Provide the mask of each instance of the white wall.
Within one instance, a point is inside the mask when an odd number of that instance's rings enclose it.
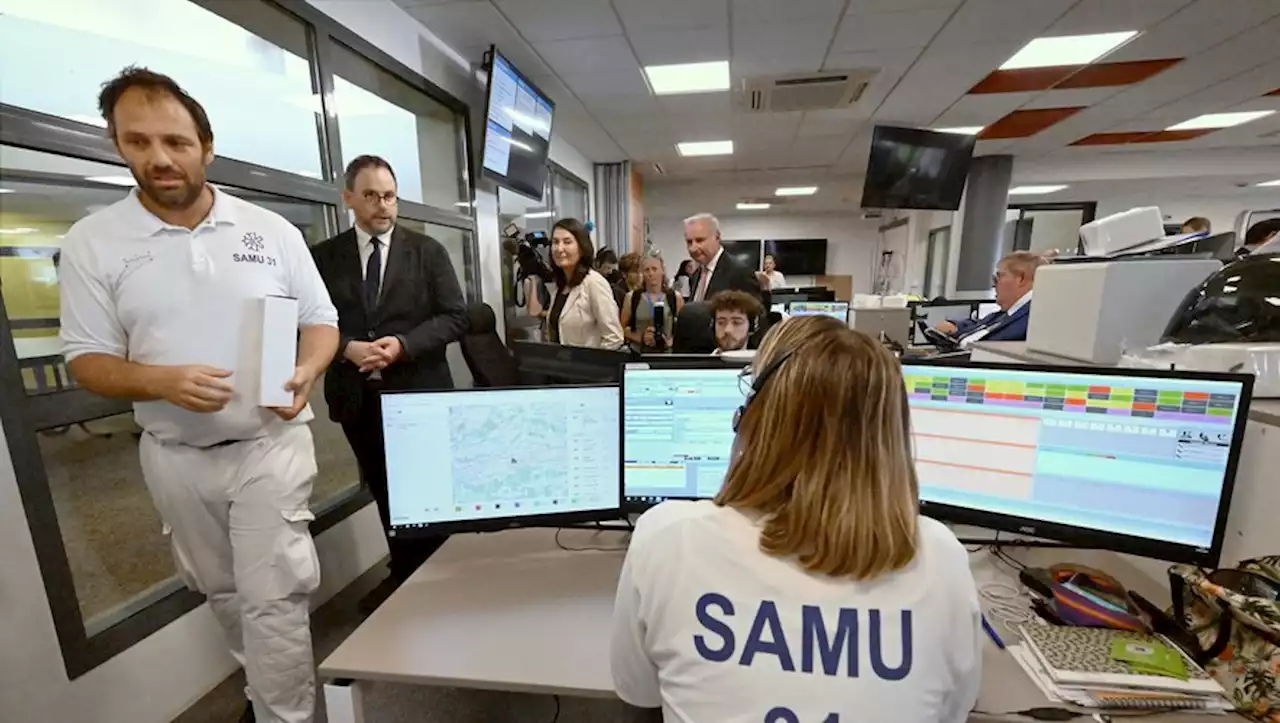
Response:
[[[827,275],[852,275],[854,293],[868,293],[871,288],[880,236],[878,229],[882,220],[863,220],[860,215],[848,214],[818,215],[747,215],[720,216],[723,239],[788,239],[827,238]],[[670,275],[674,274],[679,263],[688,257],[684,242],[682,219],[694,212],[674,214],[669,210],[646,210],[653,245],[662,252]],[[813,278],[793,276],[780,268],[790,284]]]

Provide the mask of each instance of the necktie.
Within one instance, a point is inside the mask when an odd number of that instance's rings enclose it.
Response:
[[[372,250],[367,261],[363,288],[366,310],[371,311],[377,307],[381,278],[382,265],[381,242],[377,237],[371,237]]]
[[[701,301],[705,300],[705,296],[711,272],[708,268],[704,267],[700,271],[698,288],[693,301]]]

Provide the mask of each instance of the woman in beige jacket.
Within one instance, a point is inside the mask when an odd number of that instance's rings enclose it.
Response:
[[[553,227],[551,253],[557,293],[547,318],[548,340],[564,345],[612,349],[620,348],[624,342],[619,312],[611,287],[602,275],[592,269],[594,250],[586,226],[576,219],[568,218],[558,221]]]

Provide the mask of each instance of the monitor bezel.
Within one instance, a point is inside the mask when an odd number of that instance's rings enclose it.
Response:
[[[487,143],[488,123],[493,87],[494,71],[498,58],[501,58],[514,73],[538,93],[539,97],[550,105],[552,110],[547,145],[548,150],[541,165],[545,168],[550,158],[551,135],[555,128],[556,108],[555,101],[536,84],[531,81],[509,58],[500,52],[495,44],[491,44],[488,49],[488,75],[485,86],[484,112],[482,119],[484,125],[479,152],[479,166],[482,177],[487,177],[502,187],[536,201],[542,201],[546,182],[549,176],[549,171],[543,173],[543,188],[536,189],[515,183],[510,177],[487,168],[484,163],[484,154]]]
[[[968,525],[1061,542],[1074,547],[1105,550],[1174,562],[1213,567],[1220,561],[1243,442],[1245,436],[1254,383],[1253,375],[1222,372],[1034,364],[971,362],[962,365],[915,360],[904,362],[902,366],[1008,371],[1039,372],[1055,374],[1083,374],[1107,377],[1130,377],[1203,381],[1235,382],[1241,384],[1241,394],[1210,546],[1206,549],[1149,538],[1110,532],[920,500],[920,513],[942,522]]]
[[[478,532],[489,532],[530,527],[558,527],[571,524],[611,521],[625,519],[622,502],[624,489],[622,478],[618,477],[618,506],[579,511],[550,513],[515,517],[492,517],[450,522],[429,523],[424,526],[392,525],[388,528],[388,535],[400,538],[416,538],[437,536],[443,534]],[[619,384],[609,383],[562,385],[542,387],[479,387],[459,389],[425,389],[383,390],[378,393],[380,397],[414,394],[445,395],[449,394],[474,393],[527,392],[531,390],[548,390],[570,394],[582,389],[617,389],[620,398],[622,393]],[[379,398],[379,422],[385,424],[383,413],[386,407]],[[386,440],[384,427],[382,454],[386,459]],[[388,518],[390,518],[390,497],[388,488]]]
[[[620,370],[619,383],[619,478],[622,491],[622,509],[629,514],[640,513],[666,500],[695,500],[712,499],[707,497],[685,496],[673,496],[654,502],[629,499],[626,492],[626,387],[627,369],[633,365],[643,365],[650,369],[719,369],[726,368],[740,370],[751,365],[752,360],[738,357],[726,357],[718,355],[647,355],[640,359],[624,364]]]

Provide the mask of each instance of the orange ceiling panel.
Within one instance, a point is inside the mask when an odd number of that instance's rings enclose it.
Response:
[[[1054,89],[1066,89],[1120,86],[1138,83],[1180,62],[1180,58],[1162,59],[1080,65],[1072,65],[1006,70],[995,70],[972,88],[968,93],[977,94],[1040,91]]]
[[[1280,89],[1276,89],[1267,94],[1269,96],[1280,96]]]
[[[1140,132],[1120,132],[1098,133],[1093,134],[1080,139],[1072,143],[1073,146],[1107,145],[1124,144],[1135,142],[1142,138],[1151,134],[1151,131],[1142,131]]]
[[[1014,111],[987,127],[976,137],[980,140],[1023,138],[1034,135],[1042,130],[1067,118],[1083,109],[1083,107],[1065,107]]]
[[[1168,130],[1153,132],[1133,142],[1143,143],[1184,141],[1197,138],[1219,129],[1211,128],[1205,129]]]

